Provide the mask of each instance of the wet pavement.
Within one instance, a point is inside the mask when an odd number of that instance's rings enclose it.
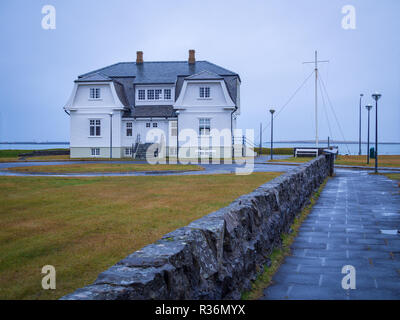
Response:
[[[9,168],[25,166],[67,165],[72,164],[112,163],[115,164],[145,164],[145,161],[74,161],[58,161],[40,162],[36,161],[28,162],[16,162],[0,163],[0,176],[44,176],[67,177],[65,176],[78,177],[105,176],[122,176],[165,175],[191,175],[214,174],[225,174],[236,173],[238,170],[246,168],[252,172],[285,172],[290,170],[296,166],[286,165],[267,164],[265,159],[269,159],[266,155],[255,158],[254,163],[248,163],[244,164],[239,162],[220,164],[205,164],[199,163],[198,165],[202,166],[205,169],[201,171],[167,172],[166,171],[160,172],[149,171],[147,172],[134,172],[112,173],[21,173],[4,170]],[[282,159],[290,156],[273,156],[278,159],[278,158]]]
[[[273,278],[273,284],[265,290],[262,299],[400,299],[400,235],[398,231],[400,227],[400,190],[397,183],[381,175],[371,175],[365,171],[353,171],[338,169],[335,177],[330,179],[309,215],[300,228],[299,234],[292,246],[292,255],[287,257]],[[342,268],[347,265],[353,266],[355,270],[355,289],[342,289],[342,280],[348,273],[342,273]]]

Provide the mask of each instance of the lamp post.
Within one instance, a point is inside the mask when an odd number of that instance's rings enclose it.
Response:
[[[376,123],[375,143],[375,173],[379,172],[378,171],[378,101],[381,97],[381,94],[377,93],[372,94],[372,97],[375,101]]]
[[[176,133],[177,139],[177,164],[179,161],[179,123],[178,119],[180,112],[179,110],[176,111],[177,119],[177,135]]]
[[[369,164],[370,157],[369,152],[370,133],[370,110],[371,110],[373,106],[371,105],[366,105],[365,107],[368,111],[368,119],[367,142],[367,164]]]
[[[271,114],[271,148],[270,152],[271,156],[271,160],[273,160],[273,115],[275,111],[274,109],[271,109],[269,110]]]
[[[359,155],[361,155],[361,110],[362,100],[363,94],[360,94],[359,107]]]
[[[109,113],[110,117],[110,159],[112,159],[112,119],[113,113],[111,112]]]

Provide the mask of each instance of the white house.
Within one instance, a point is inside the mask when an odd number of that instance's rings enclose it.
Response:
[[[210,157],[227,158],[232,157],[232,139],[237,117],[240,113],[240,78],[238,74],[206,61],[195,61],[195,50],[189,50],[189,61],[175,61],[143,62],[143,52],[138,51],[136,62],[122,62],[81,75],[75,81],[72,94],[64,109],[70,116],[70,145],[71,157],[106,157],[119,158],[143,155],[143,150],[149,150],[159,156],[176,157],[178,149],[180,158]],[[152,150],[149,143],[154,143]]]

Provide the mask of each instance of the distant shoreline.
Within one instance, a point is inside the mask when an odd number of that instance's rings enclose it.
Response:
[[[17,145],[68,145],[71,143],[67,142],[0,142],[0,145],[8,145],[12,144]],[[289,144],[293,143],[298,144],[302,143],[307,144],[315,144],[315,141],[305,140],[304,141],[300,140],[298,141],[274,141],[274,143],[282,143]],[[357,141],[330,141],[331,146],[332,145],[337,144],[358,144],[359,142]],[[379,142],[379,144],[400,144],[400,142]],[[326,144],[329,142],[326,140],[320,140],[319,143],[322,144]],[[263,144],[270,144],[270,141],[264,141]],[[374,141],[370,141],[371,147],[374,143]],[[367,144],[367,142],[363,141],[360,143],[365,144]]]
[[[32,145],[50,145],[54,144],[63,145],[68,145],[71,143],[67,142],[0,142],[0,144],[15,144]]]

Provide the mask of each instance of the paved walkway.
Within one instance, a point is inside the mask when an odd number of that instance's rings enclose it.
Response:
[[[370,175],[364,171],[337,170],[337,176],[329,180],[320,197],[310,214],[301,227],[299,234],[292,246],[292,256],[287,258],[273,278],[273,285],[264,290],[264,295],[262,299],[400,299],[400,233],[390,234],[396,229],[400,229],[400,190],[395,182],[379,175]],[[356,290],[343,290],[341,284],[344,274],[340,273],[344,265],[351,265],[355,267],[356,273]]]
[[[52,173],[20,173],[4,170],[10,168],[24,166],[40,166],[53,165],[86,164],[96,163],[129,164],[148,163],[145,161],[97,161],[70,161],[26,162],[10,162],[0,163],[0,176],[54,176],[58,177],[63,176],[83,177],[98,176],[122,176],[161,175],[192,175],[215,174],[226,174],[235,173],[237,169],[246,167],[255,172],[285,172],[297,166],[283,165],[278,165],[266,164],[262,157],[257,157],[253,164],[249,163],[243,164],[239,161],[234,161],[230,164],[203,164],[199,163],[200,166],[205,167],[203,171],[170,172],[141,172],[119,173]],[[276,156],[282,158],[289,156]]]

